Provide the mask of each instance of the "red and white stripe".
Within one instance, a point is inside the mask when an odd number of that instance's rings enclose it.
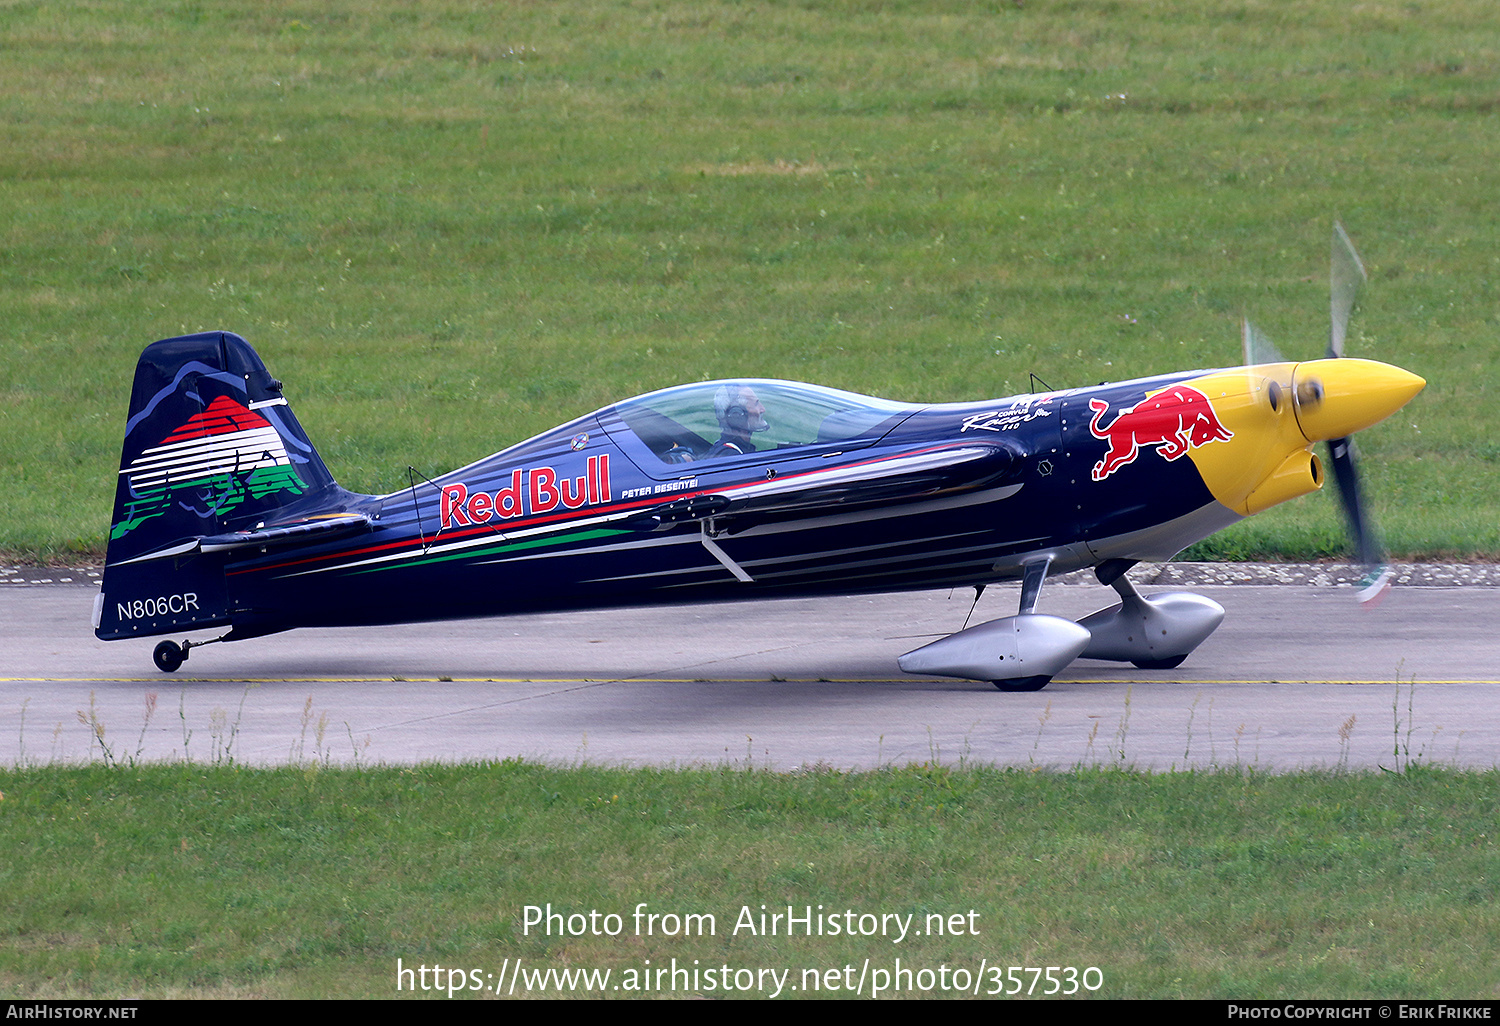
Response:
[[[227,397],[220,397],[173,432],[159,445],[147,449],[119,473],[129,475],[133,487],[139,490],[167,483],[177,485],[233,472],[244,473],[260,468],[290,465],[290,459],[279,434],[266,419]]]

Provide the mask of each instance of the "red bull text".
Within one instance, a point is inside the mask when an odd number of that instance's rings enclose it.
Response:
[[[560,478],[554,469],[546,466],[512,471],[509,484],[493,492],[479,490],[471,494],[467,485],[456,483],[442,486],[440,494],[440,528],[488,523],[492,518],[505,519],[549,513],[560,509],[571,510],[612,501],[608,453],[588,457],[585,475]]]

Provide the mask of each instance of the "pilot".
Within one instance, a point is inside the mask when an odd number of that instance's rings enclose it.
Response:
[[[721,431],[721,437],[704,458],[730,457],[756,451],[751,441],[751,435],[768,430],[770,426],[765,419],[765,407],[749,384],[727,383],[717,390],[714,400],[715,412]]]

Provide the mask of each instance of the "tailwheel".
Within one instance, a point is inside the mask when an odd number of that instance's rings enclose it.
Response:
[[[153,659],[157,667],[162,671],[168,673],[176,671],[187,658],[188,649],[170,641],[163,641],[156,646],[153,653]]]
[[[1034,692],[1042,690],[1051,680],[1051,676],[1033,676],[1027,677],[992,681],[993,685],[1002,692]]]
[[[1140,659],[1132,660],[1133,665],[1141,669],[1156,670],[1174,669],[1183,663],[1187,657],[1187,653],[1177,656],[1161,659]]]

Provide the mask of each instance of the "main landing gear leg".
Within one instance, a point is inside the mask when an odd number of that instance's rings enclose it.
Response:
[[[1025,565],[1018,615],[1023,616],[1034,615],[1041,588],[1052,558],[1048,557]],[[1001,692],[1012,693],[1036,692],[1042,690],[1051,680],[1051,674],[993,680],[992,684]]]

